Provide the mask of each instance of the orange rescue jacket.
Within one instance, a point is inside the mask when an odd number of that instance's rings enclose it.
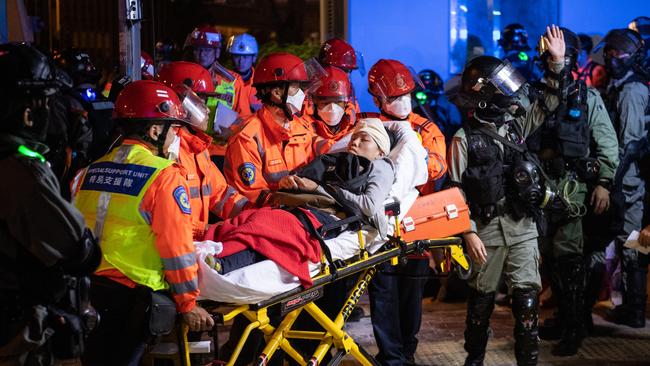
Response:
[[[178,161],[186,171],[186,176],[189,192],[190,203],[192,214],[193,232],[194,238],[198,240],[203,238],[208,223],[209,211],[224,219],[236,216],[246,204],[248,200],[235,189],[227,184],[225,178],[210,159],[208,149],[213,139],[203,132],[197,131],[195,135],[185,129],[179,129],[179,135],[181,141]]]
[[[276,190],[278,181],[292,170],[309,162],[315,157],[313,132],[306,127],[308,123],[296,115],[293,120],[287,123],[288,127],[284,128],[276,122],[266,105],[253,116],[246,121],[242,129],[229,139],[225,157],[224,172],[227,182],[254,203],[263,190]]]

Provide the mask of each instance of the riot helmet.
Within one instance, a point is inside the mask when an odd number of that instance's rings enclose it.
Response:
[[[0,75],[0,133],[17,135],[31,141],[43,142],[46,136],[48,124],[48,98],[58,92],[61,84],[56,75],[55,69],[50,59],[44,54],[35,48],[24,43],[8,43],[0,45],[0,67],[3,71]]]
[[[77,48],[70,48],[62,50],[60,53],[55,54],[54,59],[59,67],[60,67],[70,75],[76,85],[87,83],[90,84],[96,84],[99,80],[101,76],[101,72],[96,68],[90,56],[85,50]]]
[[[513,23],[506,26],[502,32],[502,36],[497,43],[507,52],[512,50],[521,51],[526,51],[530,50],[528,43],[528,34],[523,25],[517,23]]]
[[[594,53],[602,48],[604,52],[605,66],[608,73],[615,79],[621,79],[630,71],[643,60],[645,53],[645,46],[640,34],[633,30],[629,29],[614,29],[609,32],[598,45],[594,48]]]
[[[492,56],[479,56],[469,61],[463,70],[459,95],[453,100],[459,107],[473,109],[484,117],[501,117],[506,112],[516,117],[523,113],[523,109],[517,101],[516,95],[526,81],[508,61],[504,61]]]

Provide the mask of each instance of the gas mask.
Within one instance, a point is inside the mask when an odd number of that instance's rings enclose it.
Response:
[[[180,144],[181,138],[176,133],[172,142],[169,146],[167,150],[167,159],[174,161],[178,159],[180,152]]]
[[[532,163],[528,161],[522,161],[513,167],[513,179],[515,184],[517,197],[529,207],[534,208],[544,208],[554,201],[556,196],[554,193],[544,186],[540,173],[536,166]]]
[[[620,79],[624,77],[631,66],[632,62],[631,63],[632,57],[619,58],[611,56],[605,56],[605,67],[607,72],[615,79]]]
[[[387,113],[402,120],[407,118],[412,111],[411,96],[410,94],[406,94],[397,98],[390,103],[385,101],[383,103],[383,110]]]
[[[326,106],[322,108],[318,108],[318,115],[322,120],[324,122],[329,126],[335,126],[339,124],[346,110],[340,106],[336,103],[331,103],[326,105]]]
[[[302,110],[303,104],[305,97],[305,95],[302,89],[298,89],[298,91],[293,95],[287,95],[286,102],[286,104],[292,114],[296,114],[300,112]]]
[[[502,114],[507,113],[516,118],[523,116],[525,114],[525,110],[518,101],[515,96],[508,96],[501,94],[495,94],[492,99],[489,108],[498,113]]]

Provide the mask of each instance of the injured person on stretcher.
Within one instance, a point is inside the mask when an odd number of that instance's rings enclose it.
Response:
[[[308,288],[311,284],[311,276],[317,274],[322,252],[331,260],[348,259],[359,252],[359,241],[356,230],[360,229],[369,252],[376,252],[393,230],[384,211],[384,204],[389,198],[397,200],[405,213],[418,196],[415,187],[427,181],[426,152],[408,124],[396,122],[383,123],[378,119],[370,118],[359,121],[350,138],[334,146],[329,154],[320,157],[279,181],[280,192],[270,193],[267,200],[271,207],[244,211],[239,216],[209,228],[204,241],[197,243],[197,254],[200,260],[199,283],[202,298],[231,303],[249,303],[266,299],[300,285]],[[391,151],[391,138],[385,129],[390,129],[394,142]],[[345,152],[336,152],[346,143]]]

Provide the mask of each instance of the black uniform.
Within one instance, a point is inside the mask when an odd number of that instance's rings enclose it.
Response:
[[[43,155],[48,148],[39,142],[44,140],[47,127],[47,101],[57,89],[47,58],[37,50],[24,44],[0,44],[0,68],[4,71],[0,79],[0,169],[9,174],[0,184],[2,204],[0,210],[0,364],[50,365],[54,358],[63,359],[78,357],[82,351],[84,333],[97,320],[87,300],[79,290],[86,282],[82,277],[93,272],[100,260],[101,253],[80,212],[60,196],[58,182]]]

